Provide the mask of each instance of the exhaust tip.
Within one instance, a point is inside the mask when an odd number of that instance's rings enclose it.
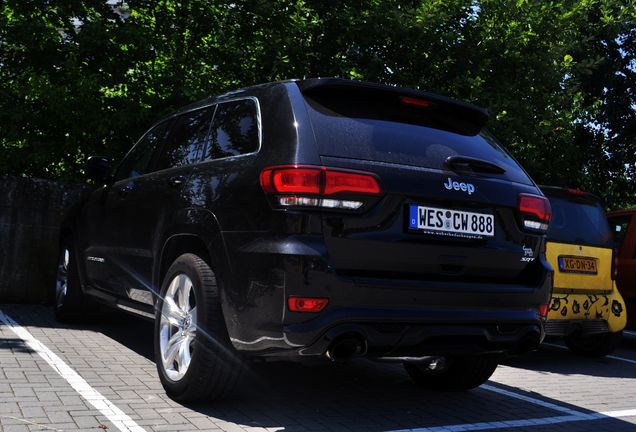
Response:
[[[367,351],[366,342],[362,337],[354,336],[345,336],[335,340],[329,347],[326,353],[327,358],[335,362],[344,362],[356,357],[363,356]]]
[[[540,332],[531,331],[524,335],[513,352],[516,354],[523,354],[538,350],[542,340]]]

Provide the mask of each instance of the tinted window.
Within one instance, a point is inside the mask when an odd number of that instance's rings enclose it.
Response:
[[[549,196],[553,214],[550,224],[547,236],[549,241],[597,246],[610,248],[613,247],[613,237],[603,209],[597,202],[592,203],[588,201]]]
[[[224,103],[219,104],[215,113],[212,126],[210,133],[210,144],[206,152],[206,158],[213,159],[244,154],[258,151],[259,143],[258,116],[256,102],[250,99],[242,100]]]
[[[165,145],[159,157],[157,164],[157,170],[180,166],[194,163],[202,159],[204,149],[206,142],[214,108],[211,107],[203,109],[189,112],[179,116],[174,119]]]
[[[443,112],[437,113],[434,106],[425,108],[408,106],[393,101],[357,93],[353,94],[331,94],[306,96],[313,128],[321,155],[387,162],[439,169],[444,169],[444,161],[450,156],[461,155],[485,160],[494,163],[507,171],[499,177],[527,184],[532,183],[515,161],[504,151],[490,134],[472,129],[453,113]]]
[[[116,180],[140,176],[149,172],[149,164],[157,149],[161,147],[165,140],[170,122],[166,121],[156,126],[145,135],[132,149],[126,156],[117,170]]]
[[[620,216],[609,219],[610,227],[614,235],[615,241],[618,248],[622,248],[622,246],[628,231],[630,220],[631,222],[631,216],[627,215],[628,216]]]

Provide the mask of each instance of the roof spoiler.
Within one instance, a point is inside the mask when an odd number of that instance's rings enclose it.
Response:
[[[481,129],[486,125],[489,119],[489,114],[487,110],[478,106],[454,99],[433,93],[412,89],[373,83],[335,78],[312,78],[314,79],[298,80],[297,84],[302,93],[310,95],[324,91],[341,91],[350,92],[373,93],[384,96],[408,97],[423,100],[434,103],[438,109],[463,119],[464,121],[472,123],[476,128]]]
[[[552,196],[557,197],[575,199],[581,199],[590,202],[601,202],[600,198],[594,194],[577,189],[548,185],[539,185],[540,190],[548,197]]]

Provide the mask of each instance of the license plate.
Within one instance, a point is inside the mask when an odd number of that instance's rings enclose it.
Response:
[[[409,205],[409,229],[425,232],[426,233],[454,237],[473,238],[494,237],[495,233],[494,228],[494,215],[488,214],[415,205]]]
[[[597,265],[597,260],[594,258],[585,257],[563,256],[558,257],[559,270],[562,272],[571,273],[594,274],[598,274]]]

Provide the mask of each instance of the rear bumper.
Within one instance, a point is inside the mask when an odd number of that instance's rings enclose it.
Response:
[[[368,277],[354,277],[337,274],[329,265],[321,241],[312,245],[312,254],[308,254],[308,248],[290,248],[289,253],[274,253],[270,247],[266,253],[253,247],[246,248],[232,261],[251,264],[244,269],[235,268],[233,272],[238,278],[234,283],[236,297],[226,296],[224,311],[231,341],[236,349],[258,356],[286,357],[291,359],[324,357],[331,344],[338,339],[351,336],[363,340],[365,355],[376,358],[410,356],[498,353],[519,353],[535,349],[544,337],[543,322],[537,311],[540,305],[548,303],[550,290],[550,268],[545,262],[542,282],[537,286],[532,286]],[[320,313],[289,312],[285,303],[290,296],[329,298],[329,305]]]
[[[501,317],[501,324],[481,322],[474,314],[472,323],[435,318],[435,313],[429,314],[423,310],[418,320],[408,311],[398,311],[372,312],[374,318],[362,319],[365,313],[370,315],[371,311],[357,311],[345,320],[334,320],[337,324],[323,326],[307,325],[298,325],[286,326],[285,331],[289,339],[310,337],[312,342],[294,352],[302,357],[322,357],[339,339],[352,338],[359,339],[364,347],[364,353],[367,357],[389,359],[393,358],[444,355],[464,355],[524,353],[538,348],[544,336],[542,322],[532,315],[522,322]],[[461,313],[465,316],[471,316],[471,311],[466,310]],[[516,322],[513,324],[502,324],[505,322]]]
[[[534,309],[525,309],[437,308],[393,309],[336,307],[330,304],[330,311],[318,314],[304,314],[305,321],[283,324],[281,333],[275,332],[263,335],[261,331],[253,343],[234,343],[237,349],[259,356],[305,359],[328,357],[327,353],[339,340],[356,338],[364,348],[361,354],[367,357],[389,360],[393,358],[451,355],[510,354],[520,354],[537,349],[545,336],[543,321]]]
[[[582,293],[573,294],[558,292],[553,293],[546,324],[546,335],[551,336],[565,336],[573,333],[590,334],[621,331],[625,328],[627,315],[625,302],[614,284],[612,291],[605,293],[588,294]]]

